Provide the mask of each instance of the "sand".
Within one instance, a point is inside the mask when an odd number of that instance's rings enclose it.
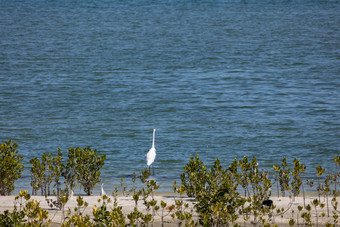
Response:
[[[297,197],[294,202],[288,197],[278,197],[272,196],[271,199],[276,207],[273,212],[273,215],[270,222],[272,225],[276,224],[279,226],[289,226],[288,223],[290,219],[295,219],[295,226],[302,225],[303,221],[301,217],[301,213],[307,211],[304,209],[299,213],[297,206],[304,206],[303,197]],[[49,217],[52,221],[52,226],[59,226],[62,220],[62,211],[54,208],[50,208],[48,204],[43,196],[33,196],[30,198],[40,202],[40,206],[48,211]],[[322,210],[319,206],[317,209],[319,226],[323,226],[328,222],[333,223],[333,208],[331,204],[331,200],[329,197],[329,218],[327,214],[327,207],[326,200],[322,196],[321,202],[326,204],[326,205]],[[121,195],[117,197],[119,207],[122,206],[123,212],[126,214],[133,211],[135,202],[131,196],[123,196]],[[15,200],[15,196],[0,196],[0,213],[7,209],[9,210],[13,210]],[[171,205],[175,203],[175,199],[180,199],[178,196],[172,193],[159,193],[153,197],[157,200],[159,204],[162,199],[167,205]],[[100,206],[98,200],[101,196],[82,196],[84,200],[90,204],[84,211],[85,214],[89,214],[92,218],[93,205]],[[178,220],[173,220],[169,215],[164,218],[164,226],[178,226]],[[67,202],[65,211],[70,208],[73,212],[76,205],[76,195]],[[192,209],[195,202],[193,198],[183,197],[183,201],[189,204],[188,212]],[[161,226],[161,216],[156,214],[153,222],[153,226]],[[316,224],[317,220],[316,211],[312,205],[311,217],[312,215],[312,222]],[[310,202],[319,197],[316,196],[308,196],[305,201],[306,205],[312,203]],[[147,213],[143,204],[143,201],[139,201],[138,208],[142,212]],[[284,212],[281,214],[277,214],[276,210],[284,207]],[[243,217],[240,217],[237,222],[244,225]],[[108,203],[108,210],[113,206],[113,202]],[[55,200],[55,197],[50,196],[47,198]],[[197,214],[194,213],[193,217],[197,220]],[[321,217],[322,212],[325,212],[325,217]],[[166,209],[165,214],[170,213]],[[254,220],[252,216],[250,216],[250,220]],[[265,219],[269,218],[266,214]],[[246,223],[249,227],[249,221]],[[112,199],[114,197],[108,196]]]

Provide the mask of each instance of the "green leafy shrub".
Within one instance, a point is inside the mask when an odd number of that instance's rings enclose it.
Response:
[[[41,189],[41,194],[47,196],[48,196],[52,193],[50,193],[50,188],[53,176],[51,165],[52,161],[52,157],[51,153],[46,154],[45,152],[41,157],[41,161],[36,157],[30,160],[31,165],[32,163],[31,172],[31,185],[33,189],[33,195],[37,195],[37,190]]]
[[[57,156],[53,157],[51,153],[45,154],[47,153],[42,154],[41,159],[35,157],[30,160],[31,165],[31,185],[33,189],[33,195],[36,195],[38,190],[41,189],[41,194],[47,196],[51,195],[51,189],[53,189],[53,194],[57,196],[61,193],[61,177],[64,177],[66,189],[68,192],[74,189],[76,183],[80,183],[83,187],[88,196],[92,194],[92,190],[97,183],[101,181],[100,176],[100,170],[103,166],[106,158],[105,154],[99,157],[96,150],[91,150],[91,147],[82,148],[76,147],[78,148],[69,148],[68,153],[68,158],[66,163],[62,163],[63,157],[59,147],[57,151]]]
[[[196,154],[195,159],[191,157],[189,162],[184,168],[184,173],[182,173],[180,177],[181,177],[182,184],[185,189],[188,196],[191,197],[195,197],[200,194],[203,189],[204,191],[204,189],[206,182],[206,172],[207,168],[199,158]]]
[[[62,227],[79,226],[92,226],[92,223],[89,215],[85,215],[84,212],[87,208],[89,204],[85,201],[84,202],[83,197],[79,196],[77,198],[77,205],[74,209],[74,210],[73,214],[71,210],[68,211],[67,216],[65,219],[68,219],[61,224]]]
[[[256,225],[258,225],[258,223],[259,219],[264,225],[266,221],[263,217],[270,212],[270,208],[263,208],[262,203],[265,199],[267,199],[271,196],[271,192],[270,189],[272,185],[271,181],[269,178],[269,173],[264,171],[264,170],[259,171],[258,168],[258,164],[255,157],[253,157],[253,161],[250,164],[250,178],[251,191],[250,196],[246,199],[249,204],[245,209],[248,213],[249,211],[253,214],[254,218],[255,219],[251,222]]]
[[[182,224],[185,224],[185,226],[196,226],[196,224],[193,219],[193,210],[188,210],[189,206],[189,204],[184,202],[183,200],[183,196],[186,192],[184,187],[182,186],[177,187],[175,181],[174,184],[174,191],[178,193],[181,197],[179,199],[175,199],[175,204],[172,205],[168,207],[169,209],[169,213],[172,212],[171,214],[171,218],[178,221],[178,226],[182,226]],[[166,205],[163,201],[163,203],[160,204],[163,210]],[[164,226],[163,223],[163,216],[162,219],[162,226]]]
[[[99,200],[99,206],[93,207],[92,215],[85,214],[88,204],[79,196],[77,200],[77,206],[73,212],[69,209],[65,218],[65,206],[69,198],[69,189],[73,190],[76,183],[80,183],[84,188],[85,192],[90,195],[95,184],[100,183],[100,170],[104,164],[105,155],[99,157],[95,149],[91,151],[90,147],[84,148],[69,148],[68,159],[63,163],[62,152],[58,148],[57,155],[53,157],[51,153],[42,155],[40,160],[36,157],[31,160],[32,185],[34,194],[41,188],[43,195],[49,195],[51,188],[57,197],[56,201],[46,198],[48,205],[58,207],[62,212],[62,226],[123,226],[127,223],[132,226],[153,226],[156,214],[160,217],[162,226],[164,226],[164,218],[169,215],[180,226],[239,226],[240,221],[239,216],[243,216],[245,223],[253,217],[250,223],[256,226],[270,226],[274,220],[273,211],[276,206],[264,207],[261,203],[272,195],[270,189],[272,185],[268,171],[260,170],[255,156],[250,162],[245,155],[241,161],[235,159],[227,168],[223,168],[218,158],[209,170],[197,156],[191,157],[189,162],[184,168],[184,172],[181,176],[181,185],[177,186],[174,182],[174,191],[179,194],[179,199],[175,198],[174,203],[169,205],[163,201],[156,201],[153,194],[159,187],[156,180],[150,177],[148,169],[142,170],[138,176],[134,173],[132,179],[132,189],[128,190],[124,183],[124,179],[121,179],[121,186],[124,197],[131,193],[135,204],[134,210],[128,214],[124,214],[117,201],[117,186],[113,196],[113,207],[110,203],[112,200],[105,195]],[[335,157],[334,161],[336,165],[335,173],[326,176],[324,183],[320,181],[325,171],[321,166],[317,167],[319,199],[315,199],[312,203],[305,207],[305,213],[302,206],[298,206],[298,212],[295,223],[293,210],[292,217],[289,221],[289,226],[299,225],[299,217],[303,217],[304,225],[311,226],[315,224],[312,222],[311,205],[315,208],[317,226],[319,221],[318,216],[325,217],[326,215],[322,209],[327,205],[327,213],[329,217],[328,196],[333,192],[331,201],[333,217],[333,223],[326,222],[326,226],[338,226],[338,194],[337,187],[338,167],[340,163],[339,157]],[[0,216],[0,226],[48,226],[50,222],[47,211],[40,208],[39,202],[32,200],[27,192],[20,192],[16,199],[14,211],[4,211]],[[283,158],[281,166],[274,165],[274,169],[278,174],[276,179],[283,195],[291,186],[294,196],[298,195],[302,186],[301,173],[305,172],[305,167],[298,159],[294,159],[292,172],[287,165],[286,158]],[[8,157],[16,157],[16,146],[9,141],[4,145],[2,144],[1,150],[10,150]],[[195,203],[191,206],[183,200],[184,193],[190,197],[194,197]],[[326,198],[325,203],[320,203],[320,197],[321,189]],[[61,190],[61,176],[65,181],[66,190]],[[277,213],[283,218],[284,208],[277,209]],[[141,181],[142,187],[136,187],[136,178]],[[244,196],[240,196],[241,188],[244,188]],[[23,156],[19,156],[19,166]],[[335,190],[331,191],[333,183]],[[193,217],[197,214],[198,220]],[[138,206],[139,202],[143,204]]]
[[[51,226],[51,221],[48,217],[48,212],[40,207],[40,203],[35,200],[31,200],[30,194],[28,194],[27,190],[23,191],[20,190],[19,195],[15,197],[15,202],[14,209],[11,213],[9,210],[5,210],[3,214],[0,214],[0,226]],[[19,209],[17,206],[19,203]]]
[[[238,171],[238,163],[236,158],[229,168],[224,170],[217,158],[212,168],[207,172],[207,168],[197,156],[195,161],[192,157],[185,168],[185,174],[181,174],[182,183],[181,190],[185,190],[188,196],[194,195],[196,201],[194,206],[199,217],[200,224],[206,226],[226,226],[230,222],[236,225],[234,222],[238,219],[239,214],[246,201],[245,198],[242,198],[237,190],[240,182],[239,178],[241,175]],[[191,216],[185,216],[178,214],[178,218],[191,218]]]
[[[76,182],[78,182],[83,186],[84,190],[87,194],[87,195],[91,195],[93,189],[95,185],[101,181],[100,175],[101,173],[100,171],[104,164],[105,158],[106,160],[106,155],[104,154],[99,157],[96,150],[92,150],[90,147],[82,148],[76,147],[78,148],[69,148],[68,153],[68,160],[67,164],[63,167],[62,172],[63,177],[64,176],[65,180],[65,184],[72,189],[74,188]]]
[[[62,160],[62,154],[59,148],[58,148],[56,157],[52,157],[52,153],[46,153],[42,154],[41,159],[35,157],[30,160],[31,165],[31,185],[33,190],[32,193],[33,195],[37,195],[37,191],[41,188],[41,195],[50,196],[51,194],[51,185],[53,181],[54,183],[52,187],[56,189],[56,192],[53,188],[54,195],[59,195],[60,191],[60,184],[61,186],[60,179],[61,175],[63,166],[61,162]]]
[[[45,169],[40,160],[36,157],[32,158],[30,161],[31,165],[32,163],[31,170],[31,179],[32,193],[33,195],[37,195],[37,192],[40,188],[42,196],[44,192],[43,189],[44,170]]]
[[[301,178],[301,173],[305,172],[306,168],[300,161],[300,160],[295,158],[293,161],[294,168],[291,172],[293,179],[291,183],[293,194],[294,198],[299,195],[300,191],[300,187],[303,186]],[[305,200],[305,196],[303,196],[304,202]],[[303,188],[303,192],[304,194],[304,190]]]
[[[24,166],[20,163],[23,159],[23,155],[17,155],[18,151],[17,150],[18,145],[14,142],[13,145],[11,140],[8,140],[8,141],[2,144],[0,144],[0,195],[10,195],[10,194],[15,188],[14,182],[21,177],[21,171],[22,173]]]
[[[252,163],[248,162],[248,158],[245,156],[244,155],[243,160],[239,160],[238,165],[238,167],[240,167],[241,172],[238,178],[239,182],[239,183],[244,189],[244,195],[245,197],[250,196],[249,185],[251,181],[250,182],[251,172],[250,174],[251,168],[251,164]]]
[[[281,166],[275,165],[273,165],[274,170],[277,172],[277,179],[280,185],[281,192],[283,197],[285,197],[285,192],[286,190],[290,190],[289,184],[290,178],[289,173],[290,175],[290,170],[287,166],[287,160],[285,156],[282,161],[282,162]]]
[[[93,220],[96,226],[111,226],[116,227],[121,226],[125,226],[125,216],[122,211],[122,207],[118,206],[117,199],[118,198],[114,197],[113,206],[109,212],[108,205],[111,201],[111,200],[108,196],[104,195],[97,201],[101,204],[98,207],[96,206],[93,207]]]
[[[336,165],[336,170],[334,175],[334,179],[333,177],[335,186],[335,191],[337,191],[337,186],[338,182],[337,184],[338,174],[338,166],[340,166],[340,156],[336,156],[334,159],[334,161]]]

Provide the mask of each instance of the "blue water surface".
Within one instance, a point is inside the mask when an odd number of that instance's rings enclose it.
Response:
[[[156,128],[156,150],[155,173],[162,190],[171,190],[173,181],[178,179],[190,157],[197,154],[209,167],[217,157],[226,168],[234,158],[240,159],[244,156],[257,157],[260,168],[272,170],[272,164],[279,164],[285,155],[290,163],[297,157],[308,167],[304,176],[315,176],[315,167],[322,164],[328,173],[336,169],[332,159],[340,153],[340,1],[286,1],[282,0],[264,1],[162,0],[158,1],[138,0],[124,1],[114,0],[80,1],[0,0],[0,143],[13,139],[19,144],[19,153],[24,156],[25,169],[22,178],[16,182],[17,190],[30,188],[30,159],[45,152],[55,153],[59,147],[66,156],[68,147],[83,147],[88,146],[107,156],[102,175],[107,191],[118,185],[122,177],[126,178],[146,167],[145,155],[152,144],[152,129]]]

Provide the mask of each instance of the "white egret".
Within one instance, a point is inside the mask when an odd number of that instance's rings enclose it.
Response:
[[[152,146],[146,156],[147,164],[148,167],[149,165],[149,169],[150,171],[150,167],[153,163],[155,159],[156,155],[155,140],[155,135],[156,129],[154,129],[153,132],[153,137]],[[153,175],[154,173],[154,166],[153,168]]]
[[[104,185],[104,183],[102,183],[101,186],[101,195],[100,193],[101,196],[106,195],[106,194],[103,187]]]

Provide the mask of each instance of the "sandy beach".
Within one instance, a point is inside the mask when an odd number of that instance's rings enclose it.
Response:
[[[289,220],[294,219],[296,227],[304,223],[303,219],[300,214],[307,211],[304,208],[300,213],[298,210],[298,206],[304,206],[303,197],[297,197],[294,202],[288,197],[277,197],[274,196],[270,198],[275,206],[276,206],[272,213],[271,221],[269,223],[272,225],[276,224],[279,226],[289,226]],[[48,215],[52,222],[52,226],[59,226],[62,221],[62,211],[55,208],[50,208],[44,196],[33,196],[30,198],[39,201],[42,208],[48,211]],[[322,197],[320,201],[326,205],[324,208],[317,207],[318,221],[319,226],[325,226],[326,222],[333,223],[333,208],[331,204],[331,199],[329,199],[329,218],[328,216],[326,200]],[[135,202],[131,196],[123,196],[121,195],[117,197],[118,205],[123,207],[122,208],[125,215],[133,211]],[[93,196],[81,196],[90,205],[82,212],[93,217],[92,213],[95,204],[97,207],[101,205],[98,201],[101,197],[97,195]],[[2,196],[0,199],[0,213],[2,213],[6,210],[13,210],[15,202],[15,196]],[[161,200],[167,203],[167,207],[175,203],[175,199],[180,199],[178,196],[172,193],[163,193],[155,194],[154,199],[156,199],[159,205]],[[179,221],[171,218],[168,209],[165,209],[164,215],[168,215],[164,219],[164,226],[178,226]],[[77,204],[76,200],[77,196],[74,196],[66,203],[65,210],[71,209],[73,213]],[[189,204],[189,208],[186,209],[186,212],[192,210],[195,202],[193,198],[183,197],[183,201]],[[161,226],[161,220],[160,211],[155,214],[152,224],[154,226]],[[249,220],[246,223],[241,215],[237,221],[237,222],[243,226],[249,225],[253,218],[250,214]],[[316,211],[312,204],[311,217],[312,221],[316,226],[317,220]],[[151,212],[146,210],[141,199],[138,204],[138,210],[144,213]],[[318,196],[307,196],[305,202],[306,205],[311,203]],[[113,205],[113,195],[108,197],[112,200],[108,204],[108,211]],[[193,211],[193,216],[194,220],[198,220],[198,216]],[[281,213],[277,215],[277,209],[283,209],[285,210]],[[47,198],[55,200],[55,197],[50,196]],[[321,213],[325,213],[325,217],[322,217]],[[264,218],[269,219],[267,214]]]

